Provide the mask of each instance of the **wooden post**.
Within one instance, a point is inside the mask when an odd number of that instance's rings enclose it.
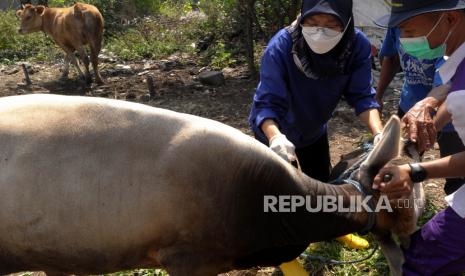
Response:
[[[151,74],[149,74],[146,76],[146,80],[148,89],[150,96],[151,99],[154,99],[156,95],[155,90],[154,82],[153,77]]]
[[[22,67],[25,77],[26,85],[28,85],[28,86],[32,84],[31,79],[30,81],[29,73],[28,73],[26,65],[23,62]]]

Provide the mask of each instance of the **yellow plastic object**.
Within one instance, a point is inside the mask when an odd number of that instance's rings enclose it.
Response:
[[[341,242],[348,247],[354,249],[367,249],[369,246],[369,242],[366,240],[365,239],[353,234],[348,234],[344,236],[342,236],[336,239],[337,241]]]
[[[293,261],[286,263],[281,264],[280,267],[281,271],[283,272],[285,276],[309,276],[309,274],[297,260],[293,260]]]

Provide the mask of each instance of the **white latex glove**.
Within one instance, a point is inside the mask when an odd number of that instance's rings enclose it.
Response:
[[[285,160],[288,162],[293,162],[297,160],[296,154],[295,151],[295,147],[292,142],[291,142],[287,139],[285,135],[281,134],[280,134],[273,136],[269,141],[271,151],[272,150]]]
[[[373,144],[374,146],[380,142],[382,137],[382,133],[378,133],[374,135]]]

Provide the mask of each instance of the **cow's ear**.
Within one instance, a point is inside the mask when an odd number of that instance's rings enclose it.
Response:
[[[375,173],[390,161],[398,156],[400,152],[401,125],[400,120],[397,116],[393,116],[386,125],[383,130],[381,139],[370,154],[367,159],[364,163],[363,166],[371,172]]]
[[[35,8],[36,13],[40,16],[42,16],[44,12],[46,7],[42,5],[40,5],[36,7]]]
[[[16,13],[17,17],[21,17],[21,15],[23,11],[21,10],[17,10]]]

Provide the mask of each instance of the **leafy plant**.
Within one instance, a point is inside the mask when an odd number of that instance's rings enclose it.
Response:
[[[5,12],[0,12],[0,29],[2,30],[0,33],[0,63],[10,63],[23,60],[37,60],[39,61],[55,59],[58,57],[62,57],[62,51],[57,47],[53,41],[42,33],[39,32],[26,35],[22,35],[18,34],[17,30],[19,27],[19,21],[13,11]]]

